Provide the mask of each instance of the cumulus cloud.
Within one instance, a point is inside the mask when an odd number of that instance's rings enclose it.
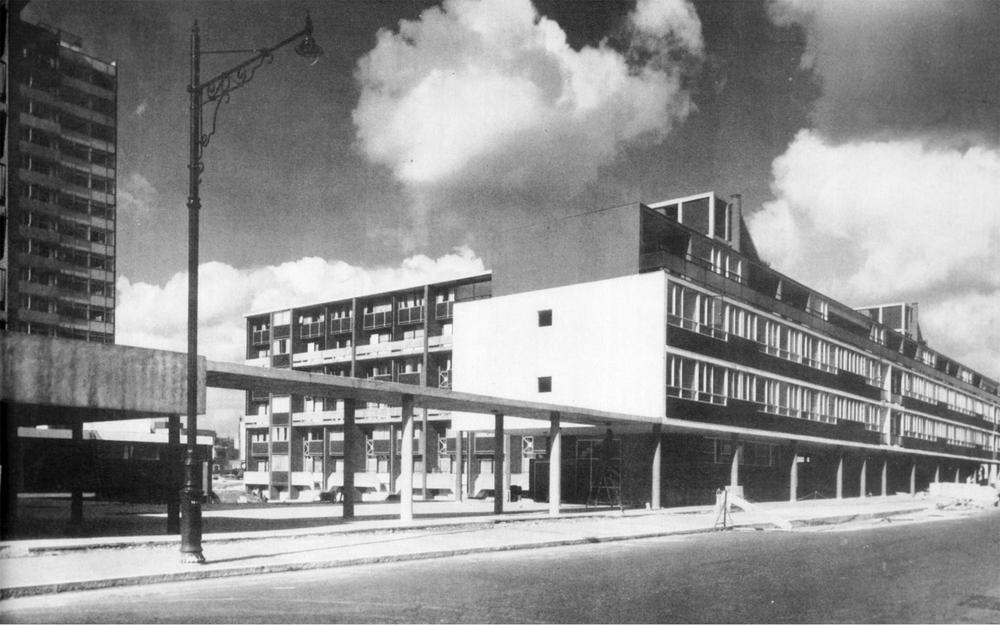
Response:
[[[149,180],[139,173],[132,173],[117,190],[117,208],[119,217],[126,217],[138,221],[148,217],[158,197],[158,192],[149,181]]]
[[[990,202],[1000,195],[1000,151],[976,146],[962,150],[934,147],[917,140],[828,142],[817,131],[801,131],[784,154],[773,163],[773,191],[775,199],[749,218],[749,226],[762,256],[779,270],[854,306],[893,301],[920,301],[924,330],[931,345],[993,376],[1000,375],[1000,357],[983,348],[983,337],[996,336],[996,311],[1000,309],[1000,211]]]
[[[244,315],[353,296],[359,294],[383,291],[485,273],[484,263],[466,246],[435,259],[422,255],[410,256],[394,267],[365,268],[341,262],[310,257],[278,265],[251,269],[238,269],[223,263],[211,262],[202,264],[199,273],[199,352],[211,360],[241,362],[245,357],[245,324]],[[122,275],[117,282],[116,341],[120,344],[176,351],[186,351],[187,273],[177,273],[164,284],[133,283]],[[206,419],[202,426],[213,428],[222,435],[234,435],[239,417],[244,412],[244,393],[208,388]]]
[[[353,115],[359,149],[369,160],[386,166],[412,191],[420,195],[426,213],[429,189],[491,189],[497,194],[533,192],[545,197],[563,196],[594,180],[600,167],[612,161],[623,148],[638,141],[660,139],[692,110],[689,97],[681,84],[682,67],[677,56],[696,56],[702,52],[701,26],[692,7],[684,0],[641,0],[631,19],[633,49],[621,53],[604,41],[599,46],[572,50],[559,24],[538,14],[529,0],[446,0],[443,7],[428,9],[416,21],[401,21],[397,32],[380,30],[375,48],[359,62],[356,74],[362,92]]]
[[[996,117],[1000,87],[1000,55],[996,42],[1000,37],[1000,15],[993,0],[923,0],[914,3],[895,0],[771,0],[768,7],[771,20],[782,26],[799,25],[805,30],[807,45],[801,60],[803,67],[812,68],[821,81],[822,95],[815,104],[814,125],[832,139],[844,139],[915,135],[955,145],[997,144]]]
[[[220,262],[202,263],[199,273],[199,352],[212,360],[240,361],[244,359],[245,327],[244,314],[307,304],[478,274],[485,272],[483,261],[466,246],[435,259],[422,255],[411,256],[395,267],[368,268],[311,257],[274,266],[250,269],[238,269]],[[117,342],[121,344],[180,351],[186,350],[187,273],[174,274],[163,286],[141,282],[132,283],[123,275],[117,281],[118,301],[116,312]]]

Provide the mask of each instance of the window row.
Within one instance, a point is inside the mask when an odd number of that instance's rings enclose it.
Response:
[[[19,239],[17,247],[19,252],[30,254],[40,257],[53,259],[79,267],[83,267],[105,271],[114,271],[114,257],[84,251],[65,247],[47,242],[30,239]]]
[[[92,147],[72,140],[54,133],[30,126],[21,125],[21,140],[46,148],[59,151],[63,155],[100,166],[111,168],[115,168],[115,155],[110,152]]]
[[[928,440],[943,440],[952,444],[964,446],[980,446],[984,448],[991,448],[991,436],[987,432],[971,429],[954,424],[940,421],[916,415],[904,413],[901,417],[901,428],[903,436]]]
[[[67,328],[43,323],[31,322],[12,322],[8,328],[12,331],[28,334],[85,340],[107,344],[114,343],[114,337],[113,333],[98,332],[77,328]]]
[[[847,420],[865,424],[867,429],[879,430],[880,407],[874,404],[770,378],[752,373],[734,370],[714,364],[669,354],[667,377],[668,395],[716,404],[725,404],[729,398],[759,404],[765,412],[823,422],[835,423],[839,420]]]
[[[34,295],[21,295],[20,307],[29,310],[43,313],[56,314],[66,317],[87,321],[113,323],[114,317],[114,309],[109,307],[97,306]]]
[[[1000,407],[941,383],[909,372],[903,372],[902,381],[902,394],[933,404],[944,402],[949,408],[965,414],[979,416],[997,423]]]
[[[668,323],[720,338],[732,335],[759,343],[767,353],[833,373],[839,369],[862,376],[875,385],[879,384],[879,360],[835,344],[800,330],[724,301],[719,297],[673,283],[668,285]]]
[[[100,113],[110,117],[115,117],[115,105],[112,99],[88,93],[67,85],[63,83],[59,74],[50,70],[38,68],[32,68],[26,78],[27,86],[50,94],[61,102]]]
[[[20,214],[20,220],[23,225],[39,229],[53,231],[65,236],[76,238],[87,242],[105,245],[113,244],[113,233],[107,229],[95,227],[68,219],[62,219],[43,213],[31,211],[26,211]]]
[[[60,71],[66,75],[76,79],[99,87],[106,90],[114,90],[116,83],[116,77],[108,73],[103,72],[88,65],[83,63],[79,63],[65,57],[61,57],[58,63]]]
[[[776,465],[778,455],[777,445],[747,441],[740,443],[742,450],[738,460],[738,465],[767,467]],[[705,461],[717,464],[731,464],[734,452],[738,446],[731,441],[715,438],[705,437],[699,450]]]
[[[19,186],[22,190],[22,197],[48,204],[55,204],[63,208],[85,215],[89,215],[111,220],[115,218],[115,206],[98,200],[81,197],[72,193],[64,192],[42,185],[32,183]]]
[[[26,170],[43,175],[57,178],[65,182],[103,193],[111,194],[115,193],[115,180],[59,163],[55,161],[23,153],[20,165]]]
[[[93,138],[106,143],[115,143],[115,127],[104,124],[90,121],[60,110],[56,107],[28,98],[22,102],[21,111],[29,115],[58,123],[63,131],[72,132],[85,137]]]
[[[54,286],[83,295],[88,295],[104,297],[114,297],[114,283],[100,280],[91,280],[80,276],[28,266],[21,266],[19,270],[19,279],[30,283]]]

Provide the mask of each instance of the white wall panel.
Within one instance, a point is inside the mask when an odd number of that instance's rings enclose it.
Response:
[[[455,304],[453,389],[461,391],[649,416],[665,415],[665,275],[655,272]],[[538,327],[539,310],[552,310],[552,326]],[[552,392],[538,393],[538,377],[552,377]]]

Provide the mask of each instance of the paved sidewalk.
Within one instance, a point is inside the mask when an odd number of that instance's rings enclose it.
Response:
[[[345,522],[331,518],[331,525],[285,530],[204,534],[202,545],[207,562],[201,565],[181,564],[178,536],[147,536],[9,541],[0,543],[0,599],[119,586],[433,558],[466,554],[603,542],[713,531],[718,515],[712,506],[650,510],[585,509],[565,506],[560,517],[549,517],[544,504],[513,504],[509,513],[493,516],[491,502],[417,502],[414,521],[404,523],[388,516],[398,511],[398,504],[359,504],[357,520]],[[757,504],[753,512],[735,511],[730,516],[731,526],[764,528],[793,527],[881,518],[936,509],[940,501],[919,494],[881,497]],[[273,506],[267,509],[228,511],[224,514],[309,514],[309,507]],[[313,507],[313,514],[339,513],[339,506]],[[204,522],[210,527],[211,515]]]

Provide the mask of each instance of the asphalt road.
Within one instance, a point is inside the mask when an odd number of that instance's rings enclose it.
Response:
[[[169,584],[12,600],[0,606],[2,622],[311,622],[604,622],[874,622],[1000,622],[1000,510],[957,519],[915,523],[886,522],[791,532],[741,531],[380,565]]]

